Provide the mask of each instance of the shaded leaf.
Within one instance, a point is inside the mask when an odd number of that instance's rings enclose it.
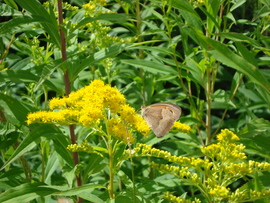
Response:
[[[38,83],[37,86],[41,85],[41,83],[45,85],[51,89],[57,92],[59,92],[58,88],[51,82],[48,80],[46,80],[48,76],[48,74],[43,75],[42,79],[40,76],[35,75],[28,70],[7,70],[5,71],[1,71],[0,74],[0,82],[6,82],[23,83],[27,83],[31,82]]]

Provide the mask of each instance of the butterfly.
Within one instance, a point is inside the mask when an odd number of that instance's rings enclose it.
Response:
[[[151,105],[143,107],[142,108],[141,114],[142,116],[146,121],[149,126],[153,131],[155,135],[159,138],[162,137],[168,133],[172,127],[175,121],[179,119],[180,116],[182,111],[180,107],[176,105],[168,103],[156,103]]]

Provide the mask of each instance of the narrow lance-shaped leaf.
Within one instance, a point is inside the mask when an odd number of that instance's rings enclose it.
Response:
[[[226,65],[246,75],[250,80],[256,84],[258,84],[264,88],[269,94],[270,92],[270,84],[254,65],[250,63],[244,58],[238,55],[232,51],[225,45],[208,37],[204,36],[201,32],[195,29],[192,29],[184,28],[187,29],[190,36],[209,53],[214,56],[217,60]]]

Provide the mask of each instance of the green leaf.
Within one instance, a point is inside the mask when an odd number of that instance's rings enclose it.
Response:
[[[29,112],[30,111],[32,111],[36,110],[32,107],[28,105],[22,103],[22,102],[17,100],[10,96],[0,93],[0,105],[1,107],[4,111],[5,117],[14,125],[26,124],[25,121],[26,121],[26,117]],[[0,75],[2,71],[3,72],[2,70],[0,73]]]
[[[241,130],[238,134],[238,135],[242,137],[241,142],[245,144],[246,148],[250,151],[250,153],[260,154],[260,155],[265,157],[270,158],[269,154],[270,154],[269,144],[270,140],[269,136],[270,128],[270,122],[267,120],[261,118],[259,119],[253,120],[248,123],[246,127]]]
[[[198,31],[194,31],[194,32],[190,30],[193,34],[189,35],[199,44],[209,53],[213,56],[219,61],[225,65],[230,67],[245,74],[253,83],[258,84],[264,88],[268,93],[269,95],[270,91],[270,84],[260,72],[257,67],[250,63],[244,58],[238,55],[233,52],[225,45],[208,37],[206,37],[201,33]]]
[[[10,189],[6,191],[0,195],[0,202],[3,203],[25,202],[28,202],[35,199],[40,197],[44,197],[53,195],[66,196],[70,196],[77,195],[84,192],[94,188],[105,188],[105,187],[98,185],[85,185],[80,187],[76,187],[68,190],[64,187],[54,186],[50,186],[45,184],[41,182],[37,183],[27,183]]]
[[[34,20],[34,19],[28,16],[22,16],[24,17],[20,17],[14,18],[6,22],[2,23],[1,27],[0,28],[0,36],[6,36],[4,35],[16,32],[22,32],[26,30],[24,29],[31,29],[29,28],[25,28],[25,24],[30,24],[37,21]]]
[[[243,34],[239,33],[234,33],[232,32],[228,33],[222,32],[224,33],[218,33],[214,35],[229,39],[235,42],[244,42],[250,44],[255,47],[258,48],[262,48],[262,47],[259,42]]]
[[[16,0],[17,3],[23,8],[31,13],[32,13],[32,17],[34,21],[38,22],[42,22],[41,23],[44,28],[44,29],[50,36],[55,45],[60,48],[60,37],[58,29],[58,25],[54,12],[52,12],[49,14],[45,8],[41,5],[39,1],[33,0]]]
[[[98,203],[104,203],[104,200],[100,199],[100,197],[91,193],[92,191],[87,190],[87,191],[82,192],[77,195],[83,199],[87,200],[91,202]]]
[[[200,17],[194,9],[194,7],[187,1],[172,1],[172,6],[178,9],[179,9],[179,11],[186,21],[188,25],[189,25],[198,29],[202,29],[201,28],[203,24],[203,23]]]
[[[139,60],[135,60],[132,59],[128,60],[121,60],[121,62],[127,64],[144,69],[146,71],[150,72],[154,74],[160,73],[165,74],[170,74],[177,75],[178,73],[175,69],[169,66],[165,65],[161,63],[151,61]]]
[[[76,62],[75,60],[74,63],[74,69],[73,67],[70,71],[71,76],[70,80],[72,81],[76,79],[79,73],[85,68],[91,66],[96,63],[104,59],[109,57],[113,57],[120,53],[120,52],[124,50],[125,46],[126,47],[130,45],[119,45],[115,44],[105,49],[101,50],[97,52],[93,55],[88,56],[90,57],[85,58],[82,63],[81,62],[80,64],[81,59],[79,59],[80,61]]]
[[[70,196],[77,195],[85,191],[95,188],[102,188],[106,189],[106,187],[100,185],[94,184],[86,184],[84,185],[79,187],[75,187],[71,189],[66,189],[65,187],[61,186],[56,186],[42,185],[39,187],[46,188],[56,190],[60,191],[56,194],[63,196]]]
[[[104,158],[94,153],[92,153],[88,159],[86,164],[86,168],[85,170],[83,179],[86,180],[87,180],[87,178],[94,174],[99,172],[107,165],[106,163],[102,163],[104,159]]]
[[[117,166],[122,159],[121,159],[123,154],[126,147],[126,144],[122,142],[121,142],[119,143],[118,143],[114,150],[114,156],[113,154],[114,161],[113,165],[115,166],[113,167],[117,167]]]
[[[67,136],[62,133],[59,129],[55,128],[50,132],[46,132],[46,124],[42,124],[42,125],[44,132],[42,136],[45,137],[50,140],[51,138],[53,141],[55,150],[56,150],[61,159],[65,160],[65,161],[64,165],[66,163],[70,166],[72,167],[74,164],[71,153],[67,148],[68,145],[71,144],[69,138],[68,140]]]
[[[30,126],[33,129],[30,134],[23,140],[6,163],[2,166],[1,170],[6,167],[21,156],[22,155],[27,152],[34,148],[40,141],[41,136],[42,137],[46,137],[48,139],[54,139],[55,144],[55,148],[56,150],[66,161],[68,163],[71,165],[73,163],[70,155],[66,148],[68,142],[67,142],[65,137],[61,131],[52,125],[48,124],[35,124]]]
[[[134,50],[141,49],[145,51],[150,51],[154,53],[157,53],[159,55],[161,54],[173,56],[174,54],[172,50],[167,48],[168,47],[157,47],[153,46],[155,47],[151,46],[152,47],[148,46],[135,46],[135,43],[134,46],[132,46],[126,50]],[[177,57],[181,57],[178,53]]]
[[[30,82],[39,83],[36,85],[40,85],[42,83],[48,87],[52,90],[59,92],[59,90],[53,83],[48,80],[44,80],[48,77],[48,75],[44,75],[41,79],[41,77],[30,72],[30,70],[7,70],[5,71],[0,71],[0,82],[5,82],[24,83],[32,83]]]
[[[125,187],[131,191],[133,191],[133,187],[134,187],[132,180],[122,171],[120,170],[117,174],[117,176],[121,179],[122,183],[126,186]]]
[[[207,27],[208,32],[212,33],[215,25],[216,29],[220,31],[221,29],[219,24],[217,20],[219,20],[219,18],[216,19],[215,16],[216,16],[218,11],[220,7],[220,1],[215,1],[210,4],[209,5],[207,9],[203,8],[205,7],[199,6],[199,7],[204,13],[207,17],[207,21],[208,29]]]
[[[21,15],[21,12],[18,11],[18,8],[16,4],[13,0],[4,0],[6,4],[4,4],[0,3],[0,16],[12,16]]]
[[[51,63],[42,65],[36,68],[42,70],[42,72],[39,77],[39,81],[35,84],[35,90],[37,90],[42,84],[46,84],[48,83],[47,81],[51,82],[48,80],[51,76],[52,73],[60,67],[66,64],[68,62],[66,61],[59,63],[59,61],[57,60]],[[58,93],[60,93],[60,90],[55,86],[52,88],[56,88],[53,90],[57,90]],[[54,85],[53,82],[52,84]],[[51,86],[50,87],[51,89]]]
[[[104,13],[96,17],[87,17],[79,21],[77,25],[69,32],[72,33],[81,27],[85,26],[88,23],[98,20],[115,21],[119,23],[122,23],[127,21],[128,19],[126,15],[114,13]],[[71,34],[67,36],[67,40],[69,40],[72,35],[73,34]]]
[[[40,187],[42,186],[46,186],[45,184],[40,182],[41,183],[28,183],[20,185],[21,186],[14,187],[6,191],[0,195],[0,201],[1,203],[28,202],[36,198],[41,197],[42,197],[53,194],[53,193],[57,192],[57,190],[52,188]]]
[[[54,151],[48,159],[48,161],[46,165],[45,172],[45,181],[43,181],[47,184],[50,184],[51,182],[51,177],[53,173],[57,170],[59,166],[59,162],[57,157],[57,153]]]
[[[252,182],[253,182],[253,189],[257,191],[261,191],[264,190],[265,187],[264,186],[259,178],[258,173],[257,174],[256,172],[255,177]],[[258,197],[259,199],[253,202],[256,203],[269,203],[269,200],[265,199],[260,199],[262,198]],[[269,196],[270,198],[270,195]]]
[[[270,96],[268,92],[266,91],[265,91],[264,87],[262,87],[258,85],[256,85],[256,89],[261,96],[261,97],[267,104],[269,109],[270,105]]]

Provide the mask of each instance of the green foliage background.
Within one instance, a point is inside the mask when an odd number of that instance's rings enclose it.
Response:
[[[65,95],[68,80],[71,91],[75,91],[97,78],[116,87],[126,96],[128,103],[138,111],[141,106],[159,102],[169,102],[179,105],[183,111],[180,121],[191,126],[193,131],[188,135],[171,133],[160,140],[152,134],[147,138],[137,137],[137,142],[153,145],[157,148],[179,155],[194,157],[202,156],[199,147],[215,142],[215,135],[223,128],[227,128],[235,132],[246,146],[246,152],[250,158],[260,161],[269,161],[270,143],[269,133],[270,79],[270,48],[269,27],[270,0],[202,1],[172,0],[128,1],[108,1],[106,5],[99,1],[94,1],[95,9],[88,14],[82,6],[89,2],[82,0],[67,1],[74,7],[64,4],[64,22],[61,26],[65,35],[67,60],[63,60],[63,39],[59,33],[57,2],[52,0],[47,3],[34,0],[4,0],[0,5],[1,20],[0,29],[0,50],[1,54],[0,77],[1,140],[0,144],[1,154],[0,189],[0,202],[54,202],[56,196],[70,196],[76,202],[76,195],[90,202],[111,202],[106,191],[108,180],[108,173],[102,158],[96,154],[79,153],[80,166],[74,167],[72,154],[66,148],[70,141],[68,127],[45,124],[35,124],[28,126],[25,121],[28,113],[48,109],[48,101],[53,97],[61,97]],[[167,174],[162,174],[149,168],[149,158],[141,158],[133,159],[135,181],[132,177],[132,167],[130,162],[126,161],[116,175],[115,183],[116,202],[167,202],[161,198],[166,191],[174,191],[176,195],[197,196],[196,189]],[[241,187],[252,179],[256,180],[252,187],[270,189],[269,172],[240,181],[231,188]],[[76,126],[77,140],[79,144],[90,131]],[[82,180],[83,186],[76,188],[75,172],[80,167],[83,172]],[[90,144],[103,147],[98,138],[94,136]],[[265,198],[257,202],[269,202]]]

